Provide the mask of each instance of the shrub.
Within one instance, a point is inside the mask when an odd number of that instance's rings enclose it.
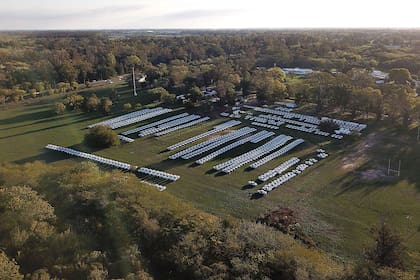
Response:
[[[55,103],[54,110],[54,112],[58,115],[60,115],[64,113],[66,108],[66,107],[63,103],[59,102],[57,103]]]
[[[132,109],[132,105],[130,103],[126,103],[123,105],[123,109],[126,111],[130,111]]]
[[[322,131],[330,133],[334,133],[334,131],[339,129],[340,128],[338,124],[337,124],[331,120],[324,120],[326,121],[321,121],[321,123],[319,125],[319,129]]]
[[[111,129],[105,126],[97,126],[93,128],[85,135],[85,141],[90,147],[99,148],[107,148],[109,147],[118,145],[120,142],[117,134]]]

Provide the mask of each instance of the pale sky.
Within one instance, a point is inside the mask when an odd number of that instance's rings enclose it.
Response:
[[[309,28],[335,27],[342,28],[349,27],[360,28],[364,27],[377,28],[387,27],[396,28],[420,28],[420,0],[400,0],[396,1],[386,0],[286,0],[212,0],[208,1],[192,0],[65,0],[0,0],[0,30],[41,29],[142,29],[165,28],[208,28],[212,29],[233,28]]]

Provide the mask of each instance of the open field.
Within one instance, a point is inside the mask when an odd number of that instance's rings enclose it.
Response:
[[[252,171],[245,170],[248,164],[229,175],[221,176],[210,171],[211,166],[256,147],[262,144],[246,144],[201,166],[192,166],[193,160],[167,160],[168,156],[175,152],[166,152],[166,147],[210,129],[215,125],[229,120],[220,118],[157,138],[153,136],[139,138],[133,143],[93,152],[96,154],[140,166],[150,167],[180,175],[182,179],[168,185],[167,191],[199,208],[221,216],[233,216],[246,219],[255,218],[267,210],[277,206],[287,206],[294,209],[300,214],[305,230],[319,243],[320,247],[330,252],[352,257],[360,255],[364,245],[371,242],[369,229],[383,218],[390,222],[402,235],[409,247],[413,249],[413,259],[420,258],[419,228],[420,224],[420,174],[419,170],[420,144],[416,144],[413,139],[392,128],[380,129],[373,125],[364,133],[361,140],[353,144],[325,142],[326,138],[311,136],[283,128],[276,134],[283,133],[307,140],[305,144],[295,150]],[[82,144],[86,125],[108,118],[96,113],[68,112],[61,116],[53,115],[51,108],[56,98],[50,98],[45,102],[0,111],[0,150],[1,160],[20,163],[37,160],[43,160],[53,164],[62,164],[79,161],[79,159],[70,159],[58,153],[47,151],[43,148],[47,143],[76,148],[85,151],[91,151]],[[254,180],[261,174],[293,156],[302,156],[315,150],[320,146],[324,147],[331,156],[324,160],[261,199],[250,200],[250,194],[255,192],[259,187],[250,189],[245,186],[248,180]],[[385,182],[378,180],[371,181],[362,179],[363,171],[385,166],[388,154],[403,160],[402,177],[398,180],[390,180]],[[121,98],[116,111],[126,102],[135,102],[126,88],[120,87]],[[109,90],[95,90],[99,97],[109,94]],[[140,125],[141,123],[117,130],[121,132]],[[149,123],[156,119],[162,119],[165,115],[144,122]]]

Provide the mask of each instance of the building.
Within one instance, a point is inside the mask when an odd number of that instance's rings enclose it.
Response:
[[[287,74],[291,74],[305,76],[310,74],[314,72],[313,71],[312,69],[298,68],[283,68],[281,69],[285,72],[286,76]]]

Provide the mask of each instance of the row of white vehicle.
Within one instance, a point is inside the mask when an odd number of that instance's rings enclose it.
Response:
[[[143,130],[160,125],[161,124],[166,123],[173,120],[188,116],[190,114],[186,113],[181,113],[183,114],[178,114],[164,119],[147,124],[130,130],[126,131],[121,134],[126,135],[128,135],[138,133]]]
[[[250,128],[249,127],[245,127],[240,129],[236,131],[234,131],[224,135],[209,139],[205,141],[192,146],[186,149],[180,151],[170,156],[169,155],[169,159],[177,159],[183,156],[191,153],[198,150],[208,147],[214,143],[220,143],[228,140],[229,141],[230,141],[236,138],[232,138],[234,137],[238,138],[244,135],[243,132],[249,133],[248,132]]]
[[[305,142],[304,141],[303,139],[297,139],[292,142],[288,144],[280,149],[274,152],[259,160],[251,165],[250,166],[251,168],[255,169],[274,159],[279,157],[287,153],[299,145]]]
[[[110,119],[97,123],[87,126],[87,128],[91,128],[99,125],[108,126],[114,123],[115,123],[132,118],[148,113],[152,110],[150,109],[144,109],[140,110],[126,114]],[[154,109],[158,109],[157,110],[161,109],[161,107],[158,107]]]
[[[256,128],[245,127],[243,128],[242,128],[237,131],[232,132],[226,135],[221,136],[217,138],[213,139],[213,141],[209,144],[181,155],[181,158],[187,160],[207,152],[218,147],[223,145],[229,142],[242,137],[248,134],[256,131]]]
[[[292,157],[292,158],[284,162],[275,168],[270,170],[263,174],[258,177],[258,180],[262,182],[265,182],[270,179],[281,174],[291,167],[295,165],[300,162],[300,159],[296,157]]]
[[[174,127],[190,122],[197,119],[201,118],[201,116],[197,115],[189,115],[184,117],[180,118],[158,125],[155,127],[151,127],[142,131],[140,131],[138,135],[142,137],[157,133],[168,129]]]
[[[137,172],[162,179],[172,181],[176,181],[181,177],[178,175],[176,175],[148,168],[142,167],[138,169],[137,168]]]
[[[265,115],[254,116],[250,114],[249,114],[245,116],[245,119],[248,120],[255,122],[261,123],[262,124],[266,124],[276,126],[280,126],[284,124],[284,121],[272,119],[270,118],[264,117]]]
[[[123,135],[118,135],[118,138],[122,141],[123,141],[127,143],[131,143],[135,141],[134,139],[127,137]]]
[[[279,115],[286,119],[297,119],[306,123],[310,123],[312,124],[319,125],[320,121],[320,119],[316,117],[297,113],[271,109],[267,108],[255,107],[254,109],[255,111],[267,113],[272,114]]]
[[[260,114],[259,117],[261,118],[265,118],[269,120],[274,121],[291,124],[294,125],[304,126],[317,128],[319,126],[316,124],[308,123],[301,120],[295,120],[282,117],[277,115],[269,114]]]
[[[73,149],[55,145],[51,144],[49,144],[44,147],[47,148],[47,149],[65,153],[70,155],[88,159],[96,162],[108,165],[119,168],[125,170],[131,170],[132,166],[129,164],[109,159],[91,154],[78,151]]]
[[[151,109],[151,112],[144,114],[140,116],[119,122],[113,124],[109,126],[111,129],[115,129],[130,125],[147,120],[164,114],[168,113],[172,111],[172,109],[167,109],[163,108],[159,110],[153,109]]]
[[[359,131],[359,132],[367,128],[367,125],[354,122],[341,120],[329,118],[327,117],[322,117],[321,120],[324,121],[330,120],[337,124],[343,132],[350,134],[351,131],[354,130]]]
[[[201,139],[205,138],[222,131],[237,125],[241,124],[241,122],[236,120],[231,120],[229,121],[213,127],[213,129],[211,130],[195,136],[175,144],[168,147],[167,146],[167,150],[174,150],[194,142]]]
[[[268,124],[257,122],[252,122],[251,124],[255,126],[263,127],[265,128],[277,130],[280,128],[277,126]]]
[[[245,138],[241,139],[222,148],[213,152],[206,156],[196,161],[196,164],[200,164],[200,165],[211,160],[216,157],[229,151],[246,143],[257,143],[274,135],[274,133],[272,132],[267,131],[263,130],[265,131],[261,131],[254,135],[249,136]]]
[[[155,136],[157,137],[169,134],[176,131],[186,128],[191,127],[206,121],[210,120],[210,118],[208,117],[205,117],[198,119],[188,123],[176,126],[160,132],[156,133]]]
[[[259,147],[232,159],[217,165],[213,167],[213,169],[229,174],[238,168],[263,156],[277,149],[282,146],[287,142],[293,138],[283,134],[276,137]]]
[[[150,109],[145,109],[134,112],[127,114],[114,118],[88,126],[90,128],[100,125],[106,126],[112,128],[110,129],[115,129],[133,124],[139,122],[167,113],[172,111],[172,109],[163,108],[161,107]]]
[[[320,119],[316,117],[282,110],[277,110],[266,108],[256,107],[251,108],[258,112],[263,112],[280,116],[282,117],[275,117],[272,115],[259,115],[258,118],[267,118],[272,120],[281,121],[285,122],[292,125],[296,125],[301,127],[310,126],[317,128],[320,123],[327,120],[331,121],[335,123],[339,126],[339,129],[335,131],[335,135],[331,137],[338,139],[342,139],[342,137],[335,137],[342,135],[348,135],[355,130],[360,132],[365,129],[368,125],[354,122],[324,117]]]
[[[311,158],[300,164],[292,171],[286,173],[268,184],[264,185],[261,189],[257,191],[258,194],[263,195],[267,195],[268,193],[269,192],[285,183],[300,174],[309,167],[319,161],[315,158]]]

